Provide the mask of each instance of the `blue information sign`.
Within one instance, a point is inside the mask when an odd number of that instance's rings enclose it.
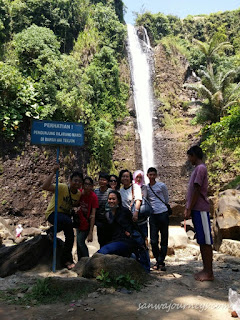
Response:
[[[32,124],[31,133],[31,143],[34,144],[57,145],[81,146],[83,146],[84,142],[84,128],[83,124],[79,123],[63,122],[56,121],[38,120],[34,120]]]

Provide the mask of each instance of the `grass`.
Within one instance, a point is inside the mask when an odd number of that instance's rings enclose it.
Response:
[[[225,189],[235,189],[236,187],[240,185],[240,176],[237,176],[237,177],[227,184],[224,188]]]
[[[55,281],[49,277],[44,279],[38,279],[32,287],[27,285],[22,285],[19,287],[14,289],[10,289],[5,291],[1,291],[0,301],[5,301],[10,304],[25,305],[35,305],[50,304],[58,302],[69,302],[87,296],[87,294],[95,290],[97,286],[96,284],[92,285],[86,284],[74,285],[66,286],[60,282]]]

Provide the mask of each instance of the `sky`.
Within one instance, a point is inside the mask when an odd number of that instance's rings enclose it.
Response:
[[[196,0],[198,1],[190,0],[122,0],[127,8],[127,12],[125,15],[125,21],[128,23],[134,24],[134,19],[133,11],[141,13],[148,11],[155,13],[161,12],[165,14],[171,14],[183,18],[188,15],[207,14],[215,12],[222,11],[232,10],[240,8],[240,0]]]

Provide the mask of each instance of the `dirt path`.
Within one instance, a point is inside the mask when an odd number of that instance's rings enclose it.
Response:
[[[198,282],[194,280],[193,273],[201,269],[201,261],[198,260],[198,247],[191,245],[188,248],[176,251],[175,256],[167,258],[167,272],[156,271],[152,272],[154,279],[139,292],[126,293],[122,293],[111,290],[104,293],[99,293],[96,298],[88,297],[83,300],[80,306],[78,302],[64,303],[26,307],[9,305],[2,302],[0,304],[0,320],[60,320],[99,319],[108,320],[117,319],[121,320],[148,319],[154,320],[159,319],[208,319],[216,320],[220,319],[232,319],[228,307],[228,291],[230,287],[240,290],[240,274],[236,265],[224,262],[224,256],[215,253],[214,258],[215,259],[214,266],[215,280],[212,282]],[[7,280],[7,278],[1,280],[2,286]]]

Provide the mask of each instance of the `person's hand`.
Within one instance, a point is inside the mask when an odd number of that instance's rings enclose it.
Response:
[[[89,232],[87,239],[88,242],[92,242],[93,240],[93,233],[91,232]]]
[[[127,231],[125,231],[125,235],[128,237],[130,237],[130,233]]]
[[[184,217],[185,219],[189,219],[191,216],[191,210],[186,208],[184,212]]]
[[[132,219],[135,223],[136,222],[138,221],[138,212],[135,211],[133,214]]]
[[[58,170],[60,169],[60,166],[57,162],[53,167],[52,171],[55,175],[57,171]]]

